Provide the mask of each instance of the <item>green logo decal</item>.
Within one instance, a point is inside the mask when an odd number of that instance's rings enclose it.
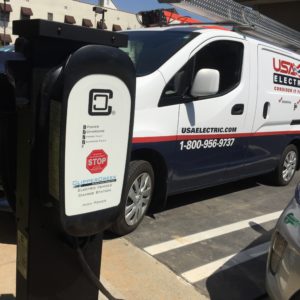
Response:
[[[300,228],[300,220],[295,217],[293,213],[291,213],[287,215],[284,219],[285,224],[291,224],[293,226],[297,227],[299,226]]]

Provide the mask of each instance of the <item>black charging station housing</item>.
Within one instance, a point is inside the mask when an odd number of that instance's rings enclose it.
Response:
[[[84,77],[92,75],[103,74],[116,78],[124,83],[129,92],[131,101],[130,108],[130,118],[126,149],[121,150],[126,152],[124,179],[126,178],[128,164],[130,153],[130,147],[133,125],[136,74],[134,66],[128,55],[117,48],[127,46],[127,36],[123,34],[42,20],[14,21],[13,32],[21,37],[16,41],[16,52],[22,54],[29,63],[34,80],[33,89],[29,94],[25,95],[29,100],[33,115],[33,126],[37,127],[31,132],[36,135],[32,140],[36,143],[32,146],[38,160],[34,166],[36,172],[33,176],[37,182],[39,197],[47,207],[51,201],[53,207],[58,207],[62,228],[66,233],[75,236],[87,236],[101,232],[111,225],[121,208],[121,198],[118,205],[97,211],[89,212],[70,216],[66,214],[64,178],[65,174],[64,165],[65,157],[66,121],[68,105],[68,98],[73,86]],[[61,103],[59,159],[59,199],[54,199],[49,192],[49,155],[51,155],[49,148],[49,139],[50,103],[53,99]],[[48,162],[45,168],[45,157],[47,157]],[[122,101],[122,99],[114,99],[114,101]],[[122,126],[122,124],[115,124],[115,126]]]

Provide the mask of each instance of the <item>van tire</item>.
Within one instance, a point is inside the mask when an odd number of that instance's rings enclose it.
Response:
[[[124,197],[127,198],[123,201],[121,211],[115,223],[111,226],[110,230],[117,235],[122,236],[127,234],[135,230],[141,222],[149,207],[153,193],[154,187],[154,174],[153,169],[150,163],[146,161],[142,160],[138,160],[130,162],[127,180],[124,192]]]
[[[293,178],[295,174],[297,168],[298,162],[298,151],[296,146],[292,144],[291,144],[287,146],[283,152],[277,167],[274,172],[274,183],[279,186],[285,186],[289,184]]]

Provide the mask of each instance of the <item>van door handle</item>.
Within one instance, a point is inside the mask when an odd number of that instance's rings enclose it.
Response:
[[[242,115],[244,111],[244,104],[236,104],[232,107],[231,114],[234,115]]]
[[[265,102],[263,109],[263,118],[266,119],[268,115],[270,106],[270,102]]]

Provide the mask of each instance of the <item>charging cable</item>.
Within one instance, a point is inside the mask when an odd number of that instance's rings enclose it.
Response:
[[[87,237],[85,238],[84,238],[83,242],[77,238],[74,238],[76,253],[77,251],[79,261],[84,272],[91,281],[100,291],[103,295],[107,297],[108,300],[123,300],[121,299],[115,298],[104,286],[99,280],[88,264],[83,253],[83,250],[89,242],[91,238],[92,237]]]

